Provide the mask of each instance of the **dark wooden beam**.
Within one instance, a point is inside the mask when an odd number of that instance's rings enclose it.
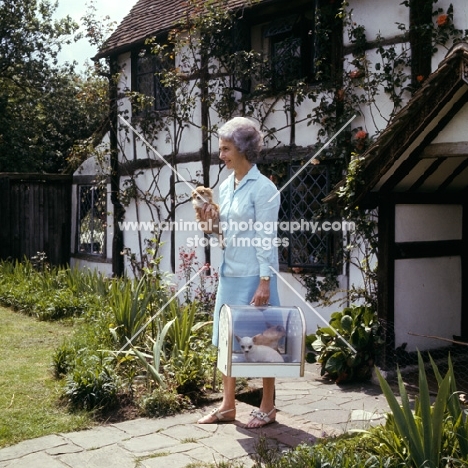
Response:
[[[468,142],[458,142],[456,143],[433,143],[425,147],[420,156],[421,159],[439,157],[437,156],[452,157],[468,157]]]
[[[463,240],[446,240],[442,241],[412,242],[395,243],[395,259],[424,258],[428,258],[461,255]]]
[[[378,258],[377,281],[378,285],[377,290],[377,304],[378,315],[385,325],[385,344],[384,346],[381,365],[385,368],[393,366],[393,358],[395,346],[394,325],[395,320],[394,311],[394,274],[395,264],[394,260],[395,210],[395,206],[392,201],[381,199],[378,212]]]
[[[400,165],[381,187],[379,191],[382,193],[387,193],[392,191],[410,172],[414,168],[418,162],[418,160],[410,156],[403,162]]]
[[[409,190],[411,192],[417,191],[417,189],[421,187],[423,184],[428,178],[429,177],[436,172],[436,171],[445,160],[447,158],[441,157],[436,159],[435,159],[419,178],[413,183]]]
[[[462,173],[468,166],[468,158],[467,158],[463,160],[462,161],[455,169],[445,180],[439,187],[436,192],[441,192],[445,190],[453,181],[456,177]]]

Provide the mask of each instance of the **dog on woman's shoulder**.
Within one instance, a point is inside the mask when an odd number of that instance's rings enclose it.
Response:
[[[219,213],[219,205],[214,202],[213,193],[212,189],[204,186],[200,186],[192,191],[192,204],[195,211],[195,215],[197,222],[201,222],[201,213],[205,204],[209,204],[216,213]]]

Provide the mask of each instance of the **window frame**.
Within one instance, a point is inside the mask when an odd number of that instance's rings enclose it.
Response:
[[[132,91],[145,95],[153,99],[152,105],[140,110],[136,110],[132,105],[134,117],[142,117],[156,113],[167,113],[171,108],[171,104],[173,100],[173,91],[162,84],[158,74],[162,72],[166,66],[175,67],[175,60],[165,62],[155,54],[152,54],[150,48],[142,48],[133,50],[131,59],[132,67]],[[147,90],[139,88],[139,78],[143,76],[152,77],[152,95],[148,94]],[[140,72],[139,67],[139,62],[144,59],[148,59],[152,61],[152,65],[148,70]],[[162,103],[161,96],[161,92],[164,88],[171,97],[167,98],[166,102]]]
[[[314,21],[306,18],[305,14],[291,14],[280,20],[273,20],[264,27],[263,37],[268,40],[268,47],[269,61],[271,65],[271,86],[274,91],[280,91],[286,89],[288,85],[295,80],[304,79],[309,82],[313,82],[314,68],[313,46],[314,40]],[[289,75],[284,74],[279,80],[277,70],[277,66],[284,63],[288,64],[294,58],[299,58],[298,62],[297,69]],[[299,56],[291,54],[282,58],[278,45],[283,44],[282,53],[289,46],[291,52],[294,49],[288,43],[298,41]],[[290,66],[282,68],[292,68]]]
[[[289,84],[297,79],[304,80],[308,85],[313,86],[323,83],[333,83],[337,85],[342,82],[343,60],[343,22],[337,14],[340,6],[339,2],[329,2],[329,0],[316,0],[309,2],[290,0],[290,1],[276,6],[274,10],[259,7],[253,10],[249,16],[251,27],[261,27],[260,37],[263,53],[268,56],[270,70],[265,70],[263,82],[268,83],[273,93],[284,92]],[[289,36],[300,38],[301,44],[300,70],[294,78],[288,80],[284,83],[278,83],[274,76],[272,57],[275,43],[285,40]],[[292,18],[293,22],[287,23],[288,18]],[[320,31],[315,27],[320,24]]]
[[[77,184],[76,188],[77,200],[76,218],[75,241],[75,246],[74,250],[75,255],[82,257],[97,258],[106,258],[107,234],[107,194],[106,187],[93,182],[83,182]],[[81,230],[82,222],[89,212],[91,212],[90,226],[92,230],[89,242],[83,243]],[[86,214],[82,214],[82,189],[85,188],[91,189],[91,204],[95,204],[95,209],[92,210],[90,206]],[[88,244],[91,246],[98,242],[101,244],[100,252],[96,252],[92,249],[81,248],[82,245]],[[98,229],[93,228],[99,223],[102,227],[101,233],[96,236],[95,233]],[[96,191],[101,191],[96,197]],[[94,221],[99,219],[98,223]]]
[[[305,231],[289,232],[278,229],[277,237],[283,241],[279,248],[279,265],[281,271],[299,271],[303,273],[309,272],[320,273],[337,266],[341,263],[338,255],[340,247],[343,241],[343,232],[330,230],[319,234]],[[333,162],[327,163],[322,163],[316,166],[310,163],[293,181],[289,182],[294,175],[291,171],[296,167],[296,174],[300,167],[307,161],[301,160],[290,160],[286,161],[275,161],[275,163],[258,163],[259,169],[276,184],[278,189],[284,187],[281,193],[281,201],[278,221],[280,229],[282,222],[291,223],[298,220],[294,218],[294,212],[298,202],[297,197],[294,197],[294,191],[300,187],[304,188],[304,183],[308,177],[322,178],[325,183],[321,190],[322,195],[327,195],[331,188],[333,177]],[[297,245],[306,238],[306,247],[311,249],[314,243],[323,244],[322,237],[325,237],[326,261],[313,263],[309,262],[298,262],[293,253],[294,249],[303,250],[305,245]],[[319,223],[331,220],[331,213],[328,204],[319,203],[316,211],[321,213],[321,217],[304,219],[304,221],[315,221]],[[285,239],[289,240],[286,247],[283,243]],[[282,174],[278,179],[277,173]],[[326,216],[329,212],[330,219]],[[287,250],[285,254],[283,249]]]

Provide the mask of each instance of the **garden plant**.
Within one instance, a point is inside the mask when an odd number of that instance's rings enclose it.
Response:
[[[206,289],[216,287],[216,277],[204,276],[203,281],[193,286],[189,298],[174,297],[174,291],[178,288],[176,277],[160,274],[156,268],[150,273],[147,269],[141,279],[119,278],[107,278],[95,272],[66,268],[51,268],[42,256],[43,261],[36,267],[28,260],[21,262],[1,262],[0,267],[0,304],[42,320],[57,320],[69,323],[73,326],[73,334],[58,344],[51,359],[54,377],[63,382],[61,398],[72,410],[91,410],[99,419],[128,405],[135,414],[149,414],[154,406],[152,394],[161,395],[160,390],[164,389],[166,409],[157,404],[158,415],[179,411],[199,401],[217,382],[212,380],[216,353],[211,344],[211,317],[207,310],[211,310],[211,302],[201,304],[197,298],[213,298],[213,292]],[[191,268],[196,266],[197,259],[192,255]],[[181,267],[187,266],[182,253]],[[202,273],[206,274],[207,269],[204,265]]]

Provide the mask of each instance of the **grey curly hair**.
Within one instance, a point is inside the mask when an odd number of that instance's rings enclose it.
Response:
[[[218,133],[218,138],[232,142],[240,153],[243,153],[248,161],[252,162],[257,158],[263,145],[263,135],[254,121],[244,117],[234,117],[222,126]]]

